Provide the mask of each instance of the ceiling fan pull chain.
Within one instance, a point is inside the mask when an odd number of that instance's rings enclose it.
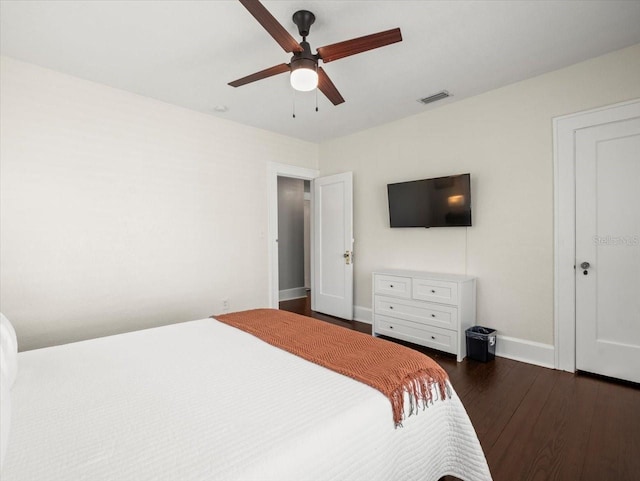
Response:
[[[315,92],[315,103],[316,101],[315,111],[317,112],[319,111],[318,106],[318,87],[316,87]],[[317,76],[318,67],[317,62],[315,67],[316,73]]]
[[[296,98],[295,93],[295,89],[292,89],[293,94],[292,97],[293,102],[292,103],[292,115],[294,119],[296,118],[295,111],[295,100]]]

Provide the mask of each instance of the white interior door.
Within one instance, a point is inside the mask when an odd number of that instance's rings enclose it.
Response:
[[[317,178],[313,182],[313,228],[313,263],[312,306],[313,310],[349,320],[353,319],[353,260],[352,255],[353,239],[352,172]]]
[[[640,116],[631,119],[594,126],[576,131],[575,138],[576,160],[576,364],[577,369],[640,383]]]

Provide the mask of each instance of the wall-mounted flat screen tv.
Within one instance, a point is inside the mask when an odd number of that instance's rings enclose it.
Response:
[[[472,226],[471,206],[470,173],[457,175],[389,184],[387,185],[389,206],[390,226],[394,228],[401,227],[426,227]]]

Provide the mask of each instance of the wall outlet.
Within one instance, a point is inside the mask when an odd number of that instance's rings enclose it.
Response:
[[[229,299],[226,298],[222,300],[222,307],[225,311],[229,310]]]

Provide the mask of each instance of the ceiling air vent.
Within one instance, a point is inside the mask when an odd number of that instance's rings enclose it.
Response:
[[[444,90],[442,91],[424,98],[419,99],[419,103],[420,102],[424,104],[427,104],[441,100],[451,96],[451,95],[448,91]]]

